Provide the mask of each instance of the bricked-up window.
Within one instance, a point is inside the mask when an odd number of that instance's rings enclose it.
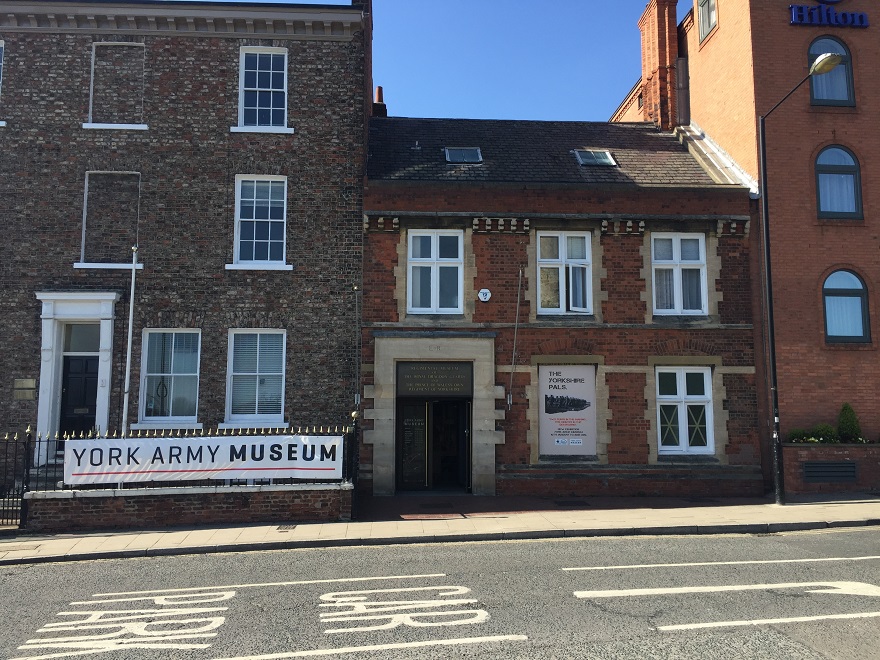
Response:
[[[707,37],[717,24],[717,13],[716,0],[699,0],[698,6],[699,34],[700,42]]]
[[[287,178],[282,176],[269,176],[237,175],[236,181],[235,250],[235,265],[242,267],[259,268],[284,266],[286,255],[286,232]]]
[[[655,233],[652,237],[652,259],[654,314],[661,315],[707,315],[707,280],[705,238],[704,234],[687,234]]]
[[[824,282],[823,291],[826,342],[831,343],[865,343],[870,341],[867,289],[861,279],[851,271],[839,270],[831,274]]]
[[[287,123],[288,91],[288,52],[286,48],[252,47],[243,47],[240,53],[239,88],[239,109],[238,126],[232,128],[233,131],[258,132],[292,132]]]
[[[85,128],[124,128],[147,129],[144,121],[145,44],[130,43],[100,42],[93,44],[89,118]]]
[[[282,424],[283,414],[286,333],[282,330],[231,330],[229,338],[226,423],[257,424]]]
[[[139,194],[140,174],[128,172],[87,172],[85,182],[81,264],[131,264],[132,253],[131,248],[136,244],[139,207]]]
[[[590,232],[538,232],[538,314],[592,313],[591,238]]]
[[[200,334],[198,330],[146,330],[145,335],[141,387],[140,422],[196,422],[198,396],[199,374]]]
[[[846,46],[839,40],[829,37],[821,37],[812,43],[809,49],[808,63],[811,67],[820,55],[827,53],[837,54],[842,57],[842,61],[837,66],[827,73],[816,75],[810,77],[811,102],[814,105],[855,106],[853,76],[850,54]]]
[[[409,233],[408,258],[408,312],[420,314],[429,313],[442,314],[463,313],[463,232],[456,230],[414,230]]]
[[[656,372],[656,387],[658,419],[658,454],[714,454],[711,376],[711,369],[707,367],[657,367]]]
[[[816,160],[816,174],[818,218],[844,218],[858,219],[863,218],[859,164],[852,152],[840,146],[830,146],[821,151]]]

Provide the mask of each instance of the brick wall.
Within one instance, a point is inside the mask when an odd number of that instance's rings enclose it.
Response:
[[[880,492],[880,445],[851,445],[847,444],[833,445],[821,444],[815,445],[783,444],[784,487],[787,494],[801,494],[861,492]],[[856,481],[845,483],[828,480],[815,483],[806,483],[804,476],[804,466],[805,462],[825,462],[856,463]]]
[[[35,492],[29,494],[26,530],[30,532],[49,533],[79,530],[120,529],[163,529],[176,526],[258,523],[299,523],[344,521],[351,519],[352,489],[344,487],[317,489],[289,489],[264,487],[259,490],[243,488],[206,492],[179,490],[175,494],[138,491],[133,493],[98,491]]]
[[[230,328],[282,328],[288,330],[284,416],[294,426],[345,422],[353,405],[357,384],[357,286],[360,282],[365,110],[364,45],[360,31],[351,38],[274,39],[270,36],[160,35],[25,33],[0,29],[5,45],[0,121],[4,147],[0,152],[0,212],[8,242],[0,269],[2,328],[0,332],[0,430],[21,428],[37,419],[37,401],[13,401],[14,378],[40,378],[41,308],[35,292],[96,290],[118,292],[112,354],[110,417],[112,427],[120,425],[130,276],[129,270],[75,270],[72,263],[80,261],[84,186],[86,171],[128,171],[140,173],[139,217],[135,219],[143,271],[138,271],[134,318],[134,340],[130,421],[137,421],[142,340],[144,328],[192,328],[201,330],[198,420],[208,429],[225,419],[228,334]],[[287,258],[293,272],[225,270],[233,262],[235,174],[282,175],[287,177]],[[230,133],[238,121],[238,52],[242,46],[281,46],[289,50],[288,121],[295,134]],[[143,52],[142,93],[129,86],[103,121],[130,114],[132,94],[142,98],[144,131],[82,129],[88,118],[92,41],[124,39],[144,44],[127,50]],[[129,237],[101,242],[100,261],[131,262]],[[134,76],[130,57],[114,68],[110,59],[99,69],[104,81]]]

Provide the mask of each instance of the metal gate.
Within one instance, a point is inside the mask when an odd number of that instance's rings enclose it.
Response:
[[[0,439],[0,528],[12,526],[23,526],[24,522],[23,515],[24,494],[28,488],[30,462],[32,461],[32,437],[29,430],[23,437],[17,435]]]

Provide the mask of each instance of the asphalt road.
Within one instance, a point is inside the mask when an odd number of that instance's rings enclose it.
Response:
[[[0,634],[0,658],[60,658],[244,660],[306,657],[383,658],[666,658],[734,659],[761,658],[876,660],[880,657],[880,529],[863,529],[755,536],[648,537],[385,546],[132,559],[3,567],[4,616]]]

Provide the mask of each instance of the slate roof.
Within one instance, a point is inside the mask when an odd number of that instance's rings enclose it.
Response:
[[[545,184],[625,185],[636,186],[664,185],[690,187],[718,186],[673,134],[659,131],[650,123],[567,122],[541,121],[442,119],[375,117],[370,119],[368,180]],[[610,151],[617,163],[618,167],[580,166],[571,150],[584,148]],[[444,147],[480,147],[483,160],[481,164],[451,164],[446,162]]]

